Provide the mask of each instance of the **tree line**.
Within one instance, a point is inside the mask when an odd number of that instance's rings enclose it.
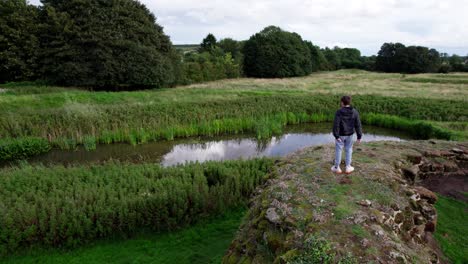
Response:
[[[0,82],[6,82],[30,80],[41,80],[49,84],[116,90],[124,89],[169,87],[181,84],[188,84],[243,76],[269,78],[304,76],[317,71],[329,71],[351,68],[373,71],[410,73],[468,71],[468,66],[465,62],[466,58],[455,55],[451,56],[426,47],[416,46],[406,46],[400,43],[384,43],[377,56],[362,56],[359,50],[354,48],[320,48],[309,41],[303,40],[299,34],[285,31],[278,27],[269,26],[245,41],[238,41],[228,38],[218,41],[214,35],[210,34],[204,39],[196,52],[183,52],[176,50],[162,28],[156,21],[156,17],[140,2],[133,0],[115,0],[107,1],[85,0],[42,0],[42,6],[31,5],[25,0],[1,0],[0,8]]]

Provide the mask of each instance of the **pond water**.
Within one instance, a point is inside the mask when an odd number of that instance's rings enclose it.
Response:
[[[112,160],[135,163],[148,162],[157,162],[165,166],[170,166],[182,163],[198,161],[202,162],[210,160],[221,160],[246,159],[258,157],[281,157],[303,148],[333,143],[334,139],[330,131],[332,125],[328,123],[287,126],[283,134],[275,136],[267,140],[256,140],[254,135],[242,135],[180,139],[169,141],[152,142],[135,146],[124,144],[98,145],[96,151],[87,151],[81,147],[74,151],[54,150],[46,154],[35,157],[30,160],[31,163],[56,164],[80,164],[101,163]],[[411,138],[400,131],[365,126],[364,131],[363,142],[380,141],[399,141]]]

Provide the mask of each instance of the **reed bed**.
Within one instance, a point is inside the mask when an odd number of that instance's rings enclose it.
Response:
[[[256,159],[247,161],[208,162],[201,164],[195,163],[167,168],[152,164],[135,165],[114,163],[99,166],[55,167],[35,167],[27,165],[0,170],[0,255],[10,253],[16,249],[36,245],[60,247],[73,247],[97,239],[117,234],[128,235],[143,229],[158,231],[175,229],[192,224],[200,219],[223,212],[227,209],[245,205],[254,189],[266,180],[273,164],[273,159]]]

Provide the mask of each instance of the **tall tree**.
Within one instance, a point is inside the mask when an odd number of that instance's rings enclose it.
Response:
[[[28,4],[26,0],[0,0],[0,82],[27,80],[34,78],[36,69],[36,55],[38,48],[38,40],[36,36],[37,32],[38,16],[38,9],[34,6]]]
[[[42,73],[46,79],[56,84],[111,89],[127,89],[131,87],[161,87],[175,83],[178,64],[179,59],[168,37],[163,33],[163,28],[156,23],[156,18],[143,4],[133,0],[112,0],[106,1],[84,0],[43,0],[43,11],[41,17],[44,23],[40,31],[41,52],[40,56]]]
[[[200,53],[203,52],[211,52],[217,45],[217,40],[215,36],[213,34],[209,33],[203,40],[201,44],[200,45]]]
[[[341,64],[340,58],[336,51],[338,51],[337,50],[336,46],[334,49],[330,49],[327,47],[324,49],[322,49],[322,53],[323,53],[328,63],[328,69],[331,70],[337,70],[340,68]]]
[[[310,51],[307,45],[298,34],[284,31],[278,27],[270,26],[260,32],[252,36],[245,44],[243,49],[244,59],[244,71],[247,76],[267,78],[280,78],[296,76],[303,76],[312,72],[312,63],[310,59]]]
[[[312,66],[312,72],[328,70],[328,62],[324,55],[318,46],[316,46],[311,42],[309,41],[305,41],[305,43],[308,47],[310,51]]]

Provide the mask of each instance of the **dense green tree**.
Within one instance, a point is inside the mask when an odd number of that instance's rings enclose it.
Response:
[[[310,51],[312,66],[312,70],[313,72],[320,71],[328,70],[328,63],[325,57],[320,49],[320,47],[313,45],[313,43],[309,41],[305,41],[305,42],[308,47]]]
[[[360,68],[362,67],[361,62],[361,54],[359,50],[354,48],[345,48],[341,49],[339,48],[335,48],[335,52],[339,55],[341,63],[341,67],[344,68]]]
[[[455,71],[459,72],[468,71],[468,69],[466,65],[465,66],[464,61],[462,57],[454,54],[455,55],[450,56],[448,59],[449,62],[452,70]]]
[[[310,57],[310,51],[307,45],[297,33],[291,33],[274,26],[269,26],[260,32],[252,36],[245,44],[243,49],[244,59],[244,71],[246,75],[252,77],[275,78],[280,78],[296,76],[303,76],[312,72],[312,65]]]
[[[84,86],[97,88],[126,89],[133,87],[160,87],[174,84],[176,80],[177,67],[180,60],[169,39],[164,33],[162,27],[157,24],[154,16],[143,4],[133,0],[114,0],[106,1],[84,0],[43,0],[43,11],[41,17],[43,25],[40,31],[41,52],[40,56],[43,76],[52,83],[63,85]]]
[[[213,34],[209,33],[203,40],[200,46],[199,52],[201,53],[204,52],[211,52],[217,45],[217,40],[215,36]]]
[[[400,43],[384,43],[380,50],[376,59],[376,69],[380,71],[387,72],[419,73],[432,72],[438,72],[441,64],[440,54],[434,49],[430,49],[426,47],[418,46],[410,46],[406,47]]]
[[[38,48],[37,29],[38,9],[34,6],[28,4],[26,0],[0,0],[0,82],[27,80],[34,78],[36,69],[36,57]]]
[[[337,51],[336,46],[334,49],[330,49],[327,47],[324,49],[322,49],[322,53],[323,53],[328,63],[328,67],[327,65],[328,70],[336,70],[340,69],[341,65],[341,63],[340,56],[337,54],[336,49]]]
[[[242,49],[242,42],[237,41],[231,38],[226,38],[224,39],[223,39],[218,42],[218,46],[226,53],[230,53],[232,57],[236,63],[241,64],[242,60],[243,60]]]

